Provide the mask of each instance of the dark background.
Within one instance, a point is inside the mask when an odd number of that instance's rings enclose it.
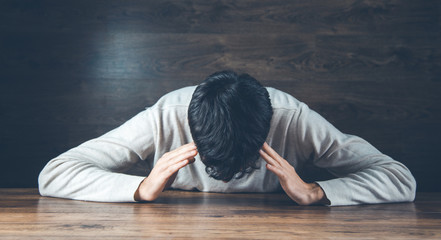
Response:
[[[36,187],[38,173],[51,158],[85,141],[98,136],[118,126],[154,102],[165,93],[184,86],[197,84],[213,72],[226,69],[249,73],[266,85],[288,92],[307,104],[344,132],[361,136],[385,153],[406,164],[416,177],[419,191],[441,191],[438,174],[441,168],[439,149],[441,128],[441,0],[344,1],[272,1],[204,1],[126,1],[120,0],[98,1],[26,1],[0,1],[0,187]]]

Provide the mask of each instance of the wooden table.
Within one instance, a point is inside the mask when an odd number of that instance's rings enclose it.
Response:
[[[155,203],[106,203],[88,202],[41,197],[36,189],[0,189],[0,239],[93,239],[190,238],[216,239],[220,238],[273,239],[303,239],[307,238],[324,239],[441,239],[441,193],[419,193],[414,203],[406,203],[337,207],[313,206],[296,206],[285,194],[223,194],[176,191],[166,191]]]

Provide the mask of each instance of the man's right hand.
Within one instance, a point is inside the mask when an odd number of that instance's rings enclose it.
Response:
[[[161,157],[153,168],[148,177],[144,179],[142,183],[139,186],[136,192],[134,197],[136,201],[151,201],[155,200],[164,189],[172,184],[179,170],[190,163],[193,163],[198,152],[194,143],[189,143],[178,148],[165,154]]]

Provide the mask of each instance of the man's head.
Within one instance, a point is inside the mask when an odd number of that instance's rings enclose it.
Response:
[[[259,156],[258,151],[262,146],[269,132],[271,118],[273,112],[268,92],[257,80],[247,74],[238,75],[230,70],[213,74],[197,87],[192,97],[188,111],[188,119],[191,133],[207,172],[212,177],[218,180],[229,181],[235,176],[239,178],[256,168],[256,162]]]

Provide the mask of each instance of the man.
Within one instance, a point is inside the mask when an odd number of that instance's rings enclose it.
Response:
[[[41,195],[93,201],[153,201],[167,188],[216,192],[271,192],[283,189],[292,200],[301,205],[317,204],[338,205],[414,201],[416,182],[409,170],[402,164],[381,153],[367,142],[359,137],[343,134],[315,112],[288,94],[272,88],[265,88],[248,74],[238,75],[230,70],[210,75],[200,86],[183,88],[165,95],[153,106],[140,113],[118,128],[68,151],[49,162],[39,176],[39,188]],[[306,184],[297,173],[307,162],[326,169],[337,178]]]

